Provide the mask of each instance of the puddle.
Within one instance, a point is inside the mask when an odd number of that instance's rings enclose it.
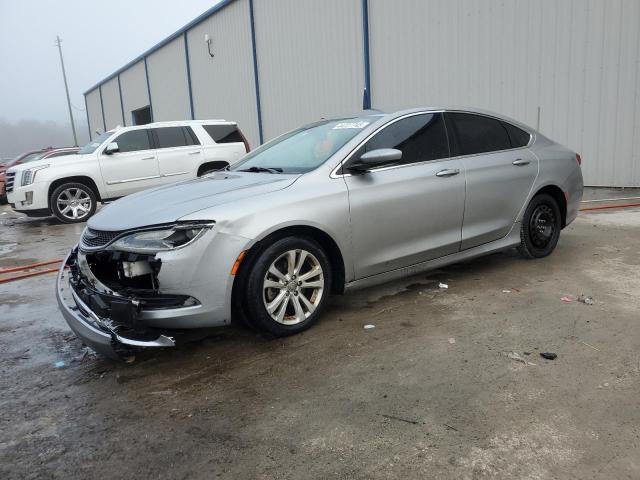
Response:
[[[0,256],[6,255],[12,252],[17,248],[18,244],[16,243],[2,243],[4,244],[0,244]]]

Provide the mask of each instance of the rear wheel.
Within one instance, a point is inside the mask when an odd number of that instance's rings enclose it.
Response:
[[[562,222],[562,218],[560,208],[554,198],[547,194],[539,194],[533,198],[525,211],[521,226],[521,243],[518,248],[522,256],[526,258],[541,258],[547,256],[552,253],[556,246],[559,238]]]
[[[66,183],[57,187],[51,195],[49,204],[52,212],[58,219],[64,223],[77,223],[85,221],[95,213],[97,202],[97,197],[93,190],[84,183]]]
[[[258,254],[250,270],[246,285],[244,302],[248,316],[255,326],[276,336],[285,336],[303,331],[316,323],[325,305],[328,294],[331,289],[331,276],[329,260],[320,246],[310,239],[287,237],[277,241]]]

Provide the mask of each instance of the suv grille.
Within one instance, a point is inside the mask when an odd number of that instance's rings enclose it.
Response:
[[[15,176],[15,172],[7,172],[6,174],[6,178],[5,183],[6,181],[5,188],[7,193],[9,193],[13,191],[14,187]]]
[[[90,249],[103,247],[110,243],[123,233],[122,231],[104,231],[94,230],[90,228],[86,228],[82,236],[81,241],[82,246]]]

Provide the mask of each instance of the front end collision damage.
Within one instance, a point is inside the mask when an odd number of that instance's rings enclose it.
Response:
[[[97,351],[113,358],[139,348],[175,346],[175,337],[188,329],[224,326],[231,322],[231,294],[233,279],[230,273],[234,261],[247,243],[248,239],[209,230],[205,238],[185,248],[153,254],[130,253],[107,248],[85,252],[79,245],[70,252],[59,273],[57,289],[58,303],[65,319],[75,333],[88,345]]]

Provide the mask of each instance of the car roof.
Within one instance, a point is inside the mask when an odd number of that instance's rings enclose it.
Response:
[[[155,122],[147,124],[133,126],[131,125],[124,127],[120,125],[107,131],[115,131],[123,129],[135,129],[154,128],[174,126],[203,125],[215,124],[218,125],[237,125],[237,122],[224,120],[225,119],[207,119],[203,120],[192,120],[170,121]]]

